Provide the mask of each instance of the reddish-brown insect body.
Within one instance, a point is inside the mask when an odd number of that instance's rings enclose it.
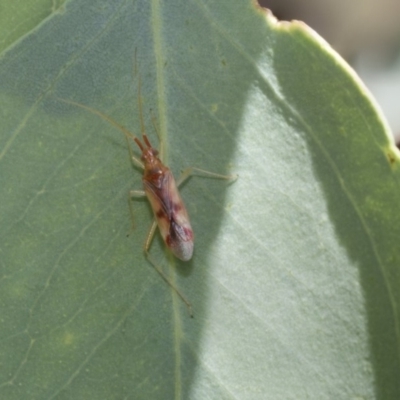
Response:
[[[141,158],[144,164],[143,183],[144,190],[153,210],[155,218],[164,242],[176,257],[184,261],[188,261],[192,258],[193,250],[193,233],[187,212],[178,190],[176,182],[170,169],[164,165],[158,156],[158,151],[152,147],[146,135],[143,134],[143,144],[138,138],[134,138],[142,153]]]
[[[98,116],[123,132],[127,141],[132,162],[144,170],[142,179],[144,191],[133,190],[129,193],[131,198],[146,196],[149,201],[155,217],[148,234],[144,247],[144,251],[147,258],[161,276],[176,292],[187,306],[192,317],[193,315],[190,303],[158,265],[149,252],[156,228],[158,226],[162,237],[166,245],[176,257],[184,261],[191,260],[193,253],[193,233],[185,206],[177,188],[195,172],[203,176],[220,179],[236,179],[236,176],[226,176],[191,167],[184,170],[177,184],[170,169],[161,162],[163,153],[161,146],[160,157],[157,149],[153,148],[145,132],[142,110],[140,91],[140,79],[138,85],[138,103],[142,141],[117,122],[103,113],[85,105],[70,100],[58,99],[65,103],[74,105],[84,109]],[[133,139],[141,150],[141,161],[135,157],[129,144],[129,139]]]

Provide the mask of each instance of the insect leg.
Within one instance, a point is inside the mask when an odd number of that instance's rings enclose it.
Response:
[[[136,157],[134,155],[127,136],[125,134],[125,138],[127,142],[130,158],[131,161],[133,165],[135,165],[142,169],[144,169],[143,163]],[[144,195],[144,192],[143,193]]]
[[[177,181],[177,187],[181,186],[184,182],[192,176],[194,175],[217,179],[231,180],[235,180],[237,179],[237,175],[225,175],[219,174],[201,169],[193,167],[189,167],[182,171],[181,175]]]
[[[151,226],[146,239],[144,247],[144,251],[147,259],[152,265],[164,280],[177,294],[185,304],[187,306],[191,319],[193,316],[192,307],[190,303],[165,274],[155,261],[149,251],[151,244],[155,234],[157,227],[157,223],[155,219]]]
[[[132,224],[131,231],[133,231],[134,227],[134,215],[132,207],[132,199],[135,198],[141,198],[146,197],[146,195],[144,191],[140,190],[133,190],[129,191],[128,199],[129,209],[130,211]],[[130,234],[126,235],[129,236],[129,235]]]
[[[146,195],[144,191],[142,190],[131,190],[129,193],[130,198],[139,198],[146,197]]]

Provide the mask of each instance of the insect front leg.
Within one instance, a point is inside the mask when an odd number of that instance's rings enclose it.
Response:
[[[132,190],[129,192],[128,199],[128,203],[131,216],[132,225],[131,230],[132,232],[134,228],[134,215],[132,207],[132,199],[137,198],[141,198],[146,197],[146,195],[144,191],[140,190]]]
[[[129,142],[129,138],[134,139],[133,135],[128,137],[125,133],[125,138],[128,146],[128,150],[129,152],[130,158],[132,165],[135,165],[141,169],[144,169],[144,166],[142,162],[134,155],[131,147]],[[143,192],[143,196],[144,194],[144,192],[142,191],[130,191],[133,192]],[[141,195],[140,197],[142,197]]]
[[[149,251],[152,242],[157,228],[157,222],[158,221],[154,220],[147,235],[146,240],[144,246],[144,251],[147,259],[164,280],[177,294],[185,304],[187,306],[191,319],[193,316],[192,307],[190,303],[186,298],[172,282],[165,274],[159,265],[155,261]]]

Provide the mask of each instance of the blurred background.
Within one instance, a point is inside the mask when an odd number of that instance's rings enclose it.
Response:
[[[302,20],[316,31],[353,67],[377,100],[390,125],[397,144],[400,142],[400,114],[399,110],[400,96],[400,0],[257,0],[262,7],[269,8],[279,20]]]

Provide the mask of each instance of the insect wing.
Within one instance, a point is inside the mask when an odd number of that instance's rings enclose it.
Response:
[[[174,178],[170,170],[166,169],[163,173],[157,180],[153,180],[143,179],[145,193],[149,200],[155,216],[161,234],[164,241],[176,257],[184,261],[188,261],[192,258],[193,250],[193,233],[185,206],[180,195]]]

